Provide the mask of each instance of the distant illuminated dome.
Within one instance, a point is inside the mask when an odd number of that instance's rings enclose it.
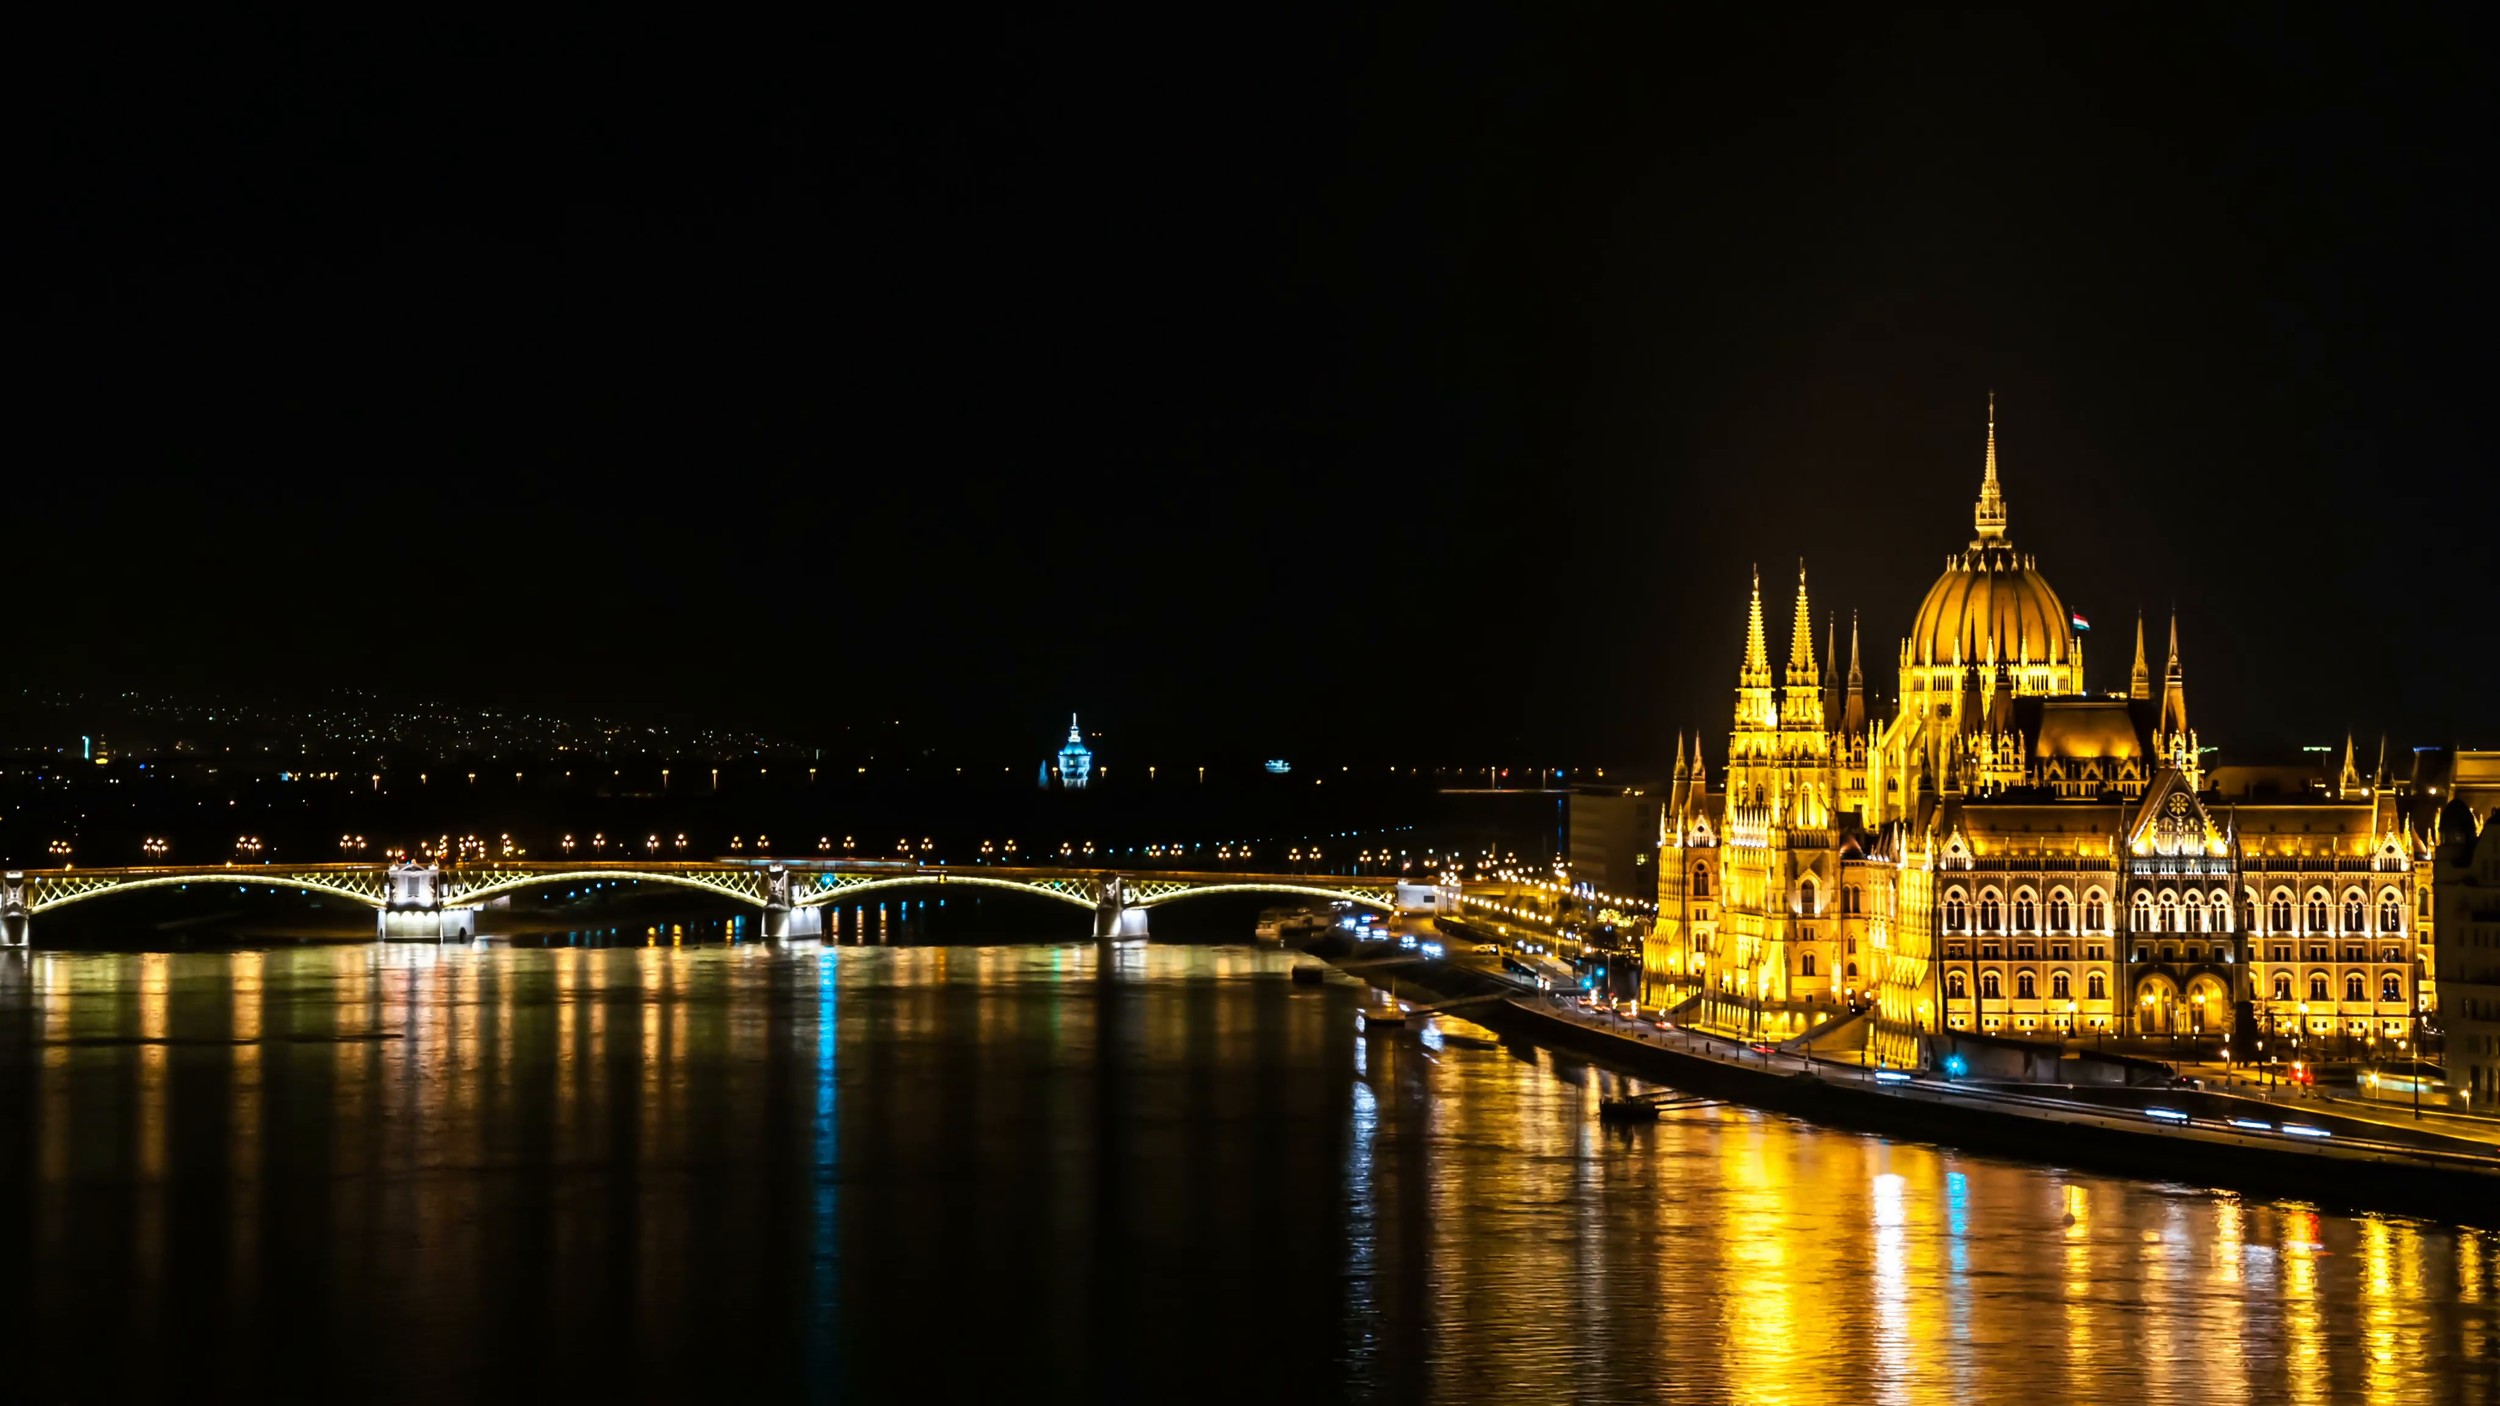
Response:
[[[1271,759],[1264,763],[1265,770],[1273,774],[1285,774],[1290,772],[1291,766],[1289,762],[1281,759]]]
[[[1943,711],[1964,682],[1963,670],[1975,666],[1989,673],[2001,663],[2017,695],[2062,695],[2082,692],[2081,639],[2072,629],[2077,620],[2037,569],[2035,558],[2016,551],[2007,539],[2007,507],[1999,484],[1991,397],[1983,484],[1974,511],[1976,534],[1966,550],[1951,557],[1920,608],[1908,640],[1902,671],[1902,700],[1906,709],[1921,714]]]
[[[1084,744],[1076,715],[1072,713],[1070,727],[1066,743],[1058,753],[1059,776],[1062,785],[1069,788],[1082,789],[1087,785],[1092,767],[1092,754]]]

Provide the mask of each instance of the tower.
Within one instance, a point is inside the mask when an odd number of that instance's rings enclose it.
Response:
[[[2151,683],[2144,641],[2142,616],[2139,610],[2136,626],[2135,653],[2129,693],[2130,699],[2150,701],[2151,696]]]
[[[1087,786],[1092,768],[1092,754],[1084,744],[1076,715],[1072,713],[1070,726],[1066,742],[1058,753],[1059,774],[1062,787],[1081,790]]]

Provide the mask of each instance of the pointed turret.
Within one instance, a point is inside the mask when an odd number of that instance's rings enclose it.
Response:
[[[1689,784],[1690,774],[1685,752],[1683,732],[1679,731],[1676,743],[1676,753],[1670,797],[1666,813],[1679,817],[1684,813],[1689,796]]]
[[[1742,681],[1745,686],[1771,686],[1771,667],[1768,662],[1767,641],[1760,590],[1759,569],[1754,569],[1746,648]]]
[[[1811,614],[1804,567],[1801,561],[1792,632],[1791,654],[1786,671],[1785,701],[1780,716],[1788,729],[1827,730],[1823,701],[1822,682],[1816,673],[1816,661],[1811,636]]]
[[[1984,474],[1982,487],[1975,508],[1975,522],[1978,540],[1974,546],[2002,541],[2006,534],[2007,512],[1999,481],[1994,426],[1994,395],[1990,392]]]
[[[2137,623],[2133,672],[2131,677],[2130,698],[2138,700],[2151,700],[2151,682],[2144,641],[2142,616],[2139,610]]]
[[[1786,682],[1791,689],[1820,682],[1815,678],[1815,659],[1811,641],[1810,607],[1804,565],[1801,560],[1792,632],[1792,647],[1786,673]]]
[[[2171,616],[2168,660],[2165,671],[2160,730],[2167,735],[2184,735],[2188,730],[2186,719],[2184,682],[2179,650],[2176,611]]]
[[[1775,727],[1778,710],[1774,697],[1775,678],[1769,662],[1758,566],[1754,573],[1748,619],[1745,658],[1740,675],[1735,720],[1737,731]]]
[[[1857,616],[1853,611],[1852,637],[1846,683],[1846,700],[1843,708],[1840,731],[1846,735],[1854,736],[1865,731],[1867,722],[1864,698],[1863,676],[1860,666]]]
[[[2348,729],[2345,749],[2337,783],[2339,795],[2348,799],[2360,789],[2361,782],[2357,769],[2353,736]]]

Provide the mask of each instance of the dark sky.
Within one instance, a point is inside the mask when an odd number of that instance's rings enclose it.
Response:
[[[1725,737],[1750,563],[1783,594],[1803,556],[1824,609],[1862,611],[1871,655],[1887,664],[1944,555],[1965,543],[1991,389],[2014,539],[2093,622],[2092,684],[2123,687],[2128,621],[2178,604],[2197,724],[2226,747],[2363,736],[2500,746],[2500,651],[2493,644],[2488,43],[2445,22],[2348,12],[2307,29],[2164,10],[2040,17],[1785,18],[1704,30],[1679,6],[1600,15],[1554,7],[1023,15],[922,6],[812,32],[330,30],[286,23],[63,37],[28,131],[15,299],[27,365],[8,518],[18,673],[32,685],[384,690],[809,730],[894,715],[969,746],[1025,751],[1071,707],[1136,751],[1634,763],[1696,726]]]

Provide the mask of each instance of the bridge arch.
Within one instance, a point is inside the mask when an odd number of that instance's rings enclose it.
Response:
[[[1155,892],[1129,900],[1125,906],[1132,908],[1151,907],[1196,897],[1218,894],[1289,894],[1355,903],[1384,912],[1395,912],[1395,904],[1391,898],[1378,893],[1269,882],[1247,882],[1200,885]]]
[[[760,876],[743,885],[727,881],[733,877],[746,878],[755,871],[741,870],[712,874],[659,870],[585,869],[553,873],[535,872],[512,874],[452,892],[447,886],[440,896],[444,907],[467,907],[499,897],[537,888],[554,887],[588,881],[617,881],[670,884],[698,889],[760,908],[768,906]]]
[[[1087,909],[1096,907],[1098,900],[1090,882],[1080,887],[1059,887],[1050,882],[1003,879],[958,873],[932,874],[899,875],[819,888],[793,897],[793,907],[835,906],[866,894],[904,887],[969,885],[1001,889],[1054,899]]]
[[[289,888],[345,899],[377,910],[386,907],[386,898],[379,888],[369,892],[304,877],[237,870],[231,873],[214,871],[155,876],[99,878],[91,883],[82,883],[74,878],[49,880],[37,890],[25,911],[31,915],[49,912],[78,902],[145,889],[219,883]]]

